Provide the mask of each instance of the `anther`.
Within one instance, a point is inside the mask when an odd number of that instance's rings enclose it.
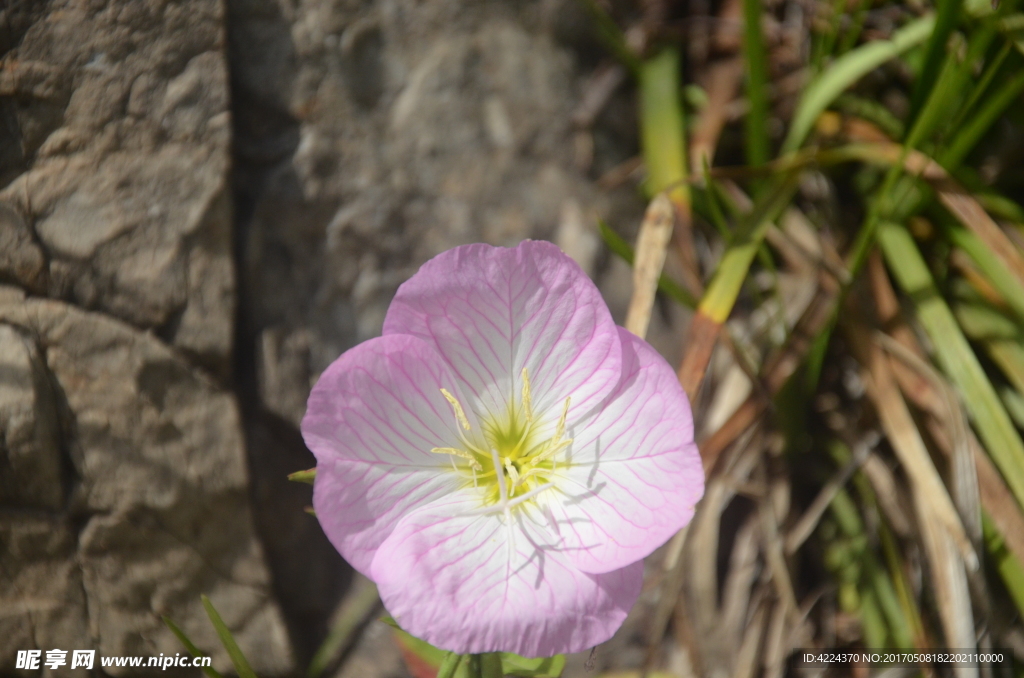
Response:
[[[536,465],[552,457],[567,447],[573,442],[572,438],[561,440],[553,437],[547,444],[547,448],[528,460],[531,465]]]
[[[528,375],[528,371],[525,366],[522,370],[521,374],[523,382],[522,393],[523,406],[525,411],[525,416],[527,425],[532,424],[532,408],[531,389]]]
[[[452,406],[456,417],[458,421],[466,431],[470,431],[470,425],[461,405],[458,400],[445,389],[441,387],[440,391],[445,398]]]
[[[507,472],[512,482],[512,489],[518,486],[520,479],[519,474],[515,467],[507,457],[504,461],[504,465]]]
[[[429,450],[433,453],[450,455],[464,459],[470,462],[471,469],[483,471],[482,465],[469,453],[460,449],[448,447],[436,447]]]
[[[567,397],[564,406],[563,411],[559,420],[554,438],[556,442],[560,440],[565,431],[565,427],[568,410],[570,405],[571,397]]]

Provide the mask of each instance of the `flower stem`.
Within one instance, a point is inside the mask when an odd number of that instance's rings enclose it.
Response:
[[[503,678],[503,674],[500,654],[495,652],[480,654],[480,665],[481,669],[480,678]]]
[[[453,678],[463,656],[453,652],[449,652],[445,657],[438,670],[436,678]]]

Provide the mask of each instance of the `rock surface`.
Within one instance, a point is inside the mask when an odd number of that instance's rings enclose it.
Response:
[[[213,628],[205,621],[197,594],[206,592],[247,651],[254,666],[267,675],[280,675],[290,668],[290,650],[246,502],[247,476],[239,416],[234,399],[156,338],[100,314],[81,311],[62,302],[27,299],[0,304],[0,335],[5,383],[0,409],[4,419],[11,486],[30,487],[51,476],[72,476],[70,495],[33,492],[29,498],[7,494],[0,516],[5,578],[12,578],[0,591],[0,660],[7,667],[17,649],[97,649],[102,656],[173,654],[182,650],[179,642],[161,622],[161,614],[179,621],[200,647],[219,648]],[[17,390],[32,394],[39,417],[61,415],[62,421],[46,430],[60,432],[61,440],[30,438],[39,425],[17,425],[19,412],[4,395]],[[229,666],[222,650],[216,658],[222,670]],[[25,639],[25,629],[41,633]],[[58,479],[50,484],[59,490],[64,486]]]
[[[221,648],[200,604],[200,593],[209,595],[262,676],[284,675],[294,669],[293,652],[253,522],[242,424],[234,394],[226,388],[231,372],[236,298],[230,184],[230,119],[223,8],[219,0],[114,0],[103,2],[13,0],[0,5],[0,284],[0,328],[0,673],[12,670],[17,649],[97,649],[101,656],[175,654],[184,650],[159,617],[175,618],[202,648]],[[230,666],[222,649],[215,658],[222,671]]]
[[[231,214],[228,184],[230,121],[221,4],[215,0],[173,2],[118,0],[110,3],[13,2],[3,11],[7,32],[0,73],[0,115],[16,143],[0,144],[0,250],[0,277],[40,292],[118,317],[140,328],[150,329],[223,377],[229,372],[235,294],[231,244]]]
[[[38,348],[30,335],[13,325],[0,324],[0,448],[6,452],[0,460],[0,503],[57,511],[65,502],[65,469],[59,446],[57,404],[46,366]]]

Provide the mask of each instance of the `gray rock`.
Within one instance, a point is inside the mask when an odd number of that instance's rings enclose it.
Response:
[[[4,506],[33,506],[48,496],[47,512],[38,519],[3,513],[4,585],[0,586],[0,622],[44,634],[26,645],[24,634],[0,635],[0,665],[8,666],[16,650],[36,646],[44,637],[83,649],[96,648],[101,655],[152,655],[181,653],[181,644],[160,621],[163,614],[179,622],[198,645],[211,650],[221,647],[197,599],[199,593],[208,593],[259,673],[271,676],[288,672],[292,665],[291,650],[253,526],[246,495],[248,483],[239,415],[233,396],[223,391],[155,337],[100,314],[85,312],[58,301],[12,299],[0,305],[0,347],[4,380],[0,398],[8,454],[17,476],[35,480],[32,471],[59,466],[53,441],[32,439],[35,429],[13,402],[18,393],[46,406],[33,408],[36,417],[58,410],[55,401],[62,400],[70,437],[67,445],[75,480],[70,501],[33,490],[28,497],[7,494]],[[231,666],[221,649],[214,660],[223,670]],[[88,626],[71,621],[86,618]],[[52,478],[47,486],[62,487]]]
[[[63,460],[59,445],[59,429],[57,404],[43,359],[33,339],[17,327],[0,323],[0,504],[57,510],[65,503],[65,490]]]
[[[0,633],[0,663],[7,672],[14,668],[16,651],[37,648],[44,651],[54,649],[71,651],[75,649],[96,649],[95,637],[90,628],[89,612],[80,568],[76,562],[76,536],[67,519],[40,512],[29,512],[23,509],[0,508]],[[54,672],[44,667],[41,673],[48,678],[52,675],[66,676],[82,675],[81,669],[71,672],[67,666]],[[40,675],[40,672],[18,671],[20,676]]]
[[[48,284],[48,274],[45,257],[41,248],[34,242],[32,232],[25,223],[21,215],[12,207],[0,202],[0,277],[36,293],[46,292]]]
[[[234,288],[230,241],[231,212],[226,189],[230,147],[227,72],[223,49],[221,4],[215,0],[189,0],[171,3],[118,0],[93,10],[82,4],[22,3],[10,10],[25,32],[3,57],[0,81],[0,115],[7,105],[18,148],[0,146],[0,230],[0,277],[88,308],[101,310],[143,328],[150,328],[221,376],[228,375],[234,308]],[[26,238],[27,230],[9,215],[22,215],[38,236],[38,244]]]

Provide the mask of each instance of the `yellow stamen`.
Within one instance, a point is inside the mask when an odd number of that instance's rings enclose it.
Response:
[[[522,474],[518,478],[512,488],[515,489],[526,482],[530,478],[539,474],[545,469],[540,469],[535,467],[531,467]]]
[[[563,411],[559,420],[554,438],[556,442],[560,440],[565,431],[565,427],[568,410],[570,405],[571,397],[567,397],[564,406]]]
[[[445,389],[441,387],[440,391],[445,398],[452,406],[456,417],[459,422],[466,431],[470,431],[470,425],[461,405],[458,400]]]
[[[504,509],[507,518],[508,512],[507,506],[508,502],[508,489],[505,480],[505,474],[501,472],[501,465],[497,450],[491,449],[492,462],[497,473],[500,506]]]
[[[483,470],[482,466],[470,453],[460,449],[447,447],[436,447],[429,450],[433,453],[450,455],[464,459],[470,462],[470,466],[475,470]]]
[[[567,447],[573,442],[572,438],[559,441],[555,439],[549,441],[547,449],[529,459],[530,463],[535,465],[552,457]]]
[[[522,397],[525,414],[526,422],[528,426],[532,423],[532,407],[531,390],[527,368],[525,366],[522,370],[521,374],[523,382],[522,391]]]
[[[515,467],[509,459],[505,457],[504,464],[505,468],[512,482],[513,489],[519,484],[519,474]]]
[[[533,410],[532,387],[528,368],[521,369],[521,410],[512,403],[506,417],[494,418],[484,416],[480,419],[481,435],[461,437],[460,447],[435,447],[430,452],[449,455],[455,471],[465,478],[466,483],[483,490],[481,496],[486,506],[485,512],[504,513],[506,525],[511,530],[511,509],[534,498],[541,492],[553,486],[552,479],[557,477],[559,467],[568,463],[568,458],[559,461],[558,456],[573,444],[573,439],[566,437],[571,398],[566,397],[553,433],[550,428],[550,411],[543,412],[538,420]],[[442,388],[441,392],[452,408],[459,426],[466,431],[472,430],[467,413],[449,390]],[[545,441],[537,440],[542,434],[539,428],[555,434]]]

